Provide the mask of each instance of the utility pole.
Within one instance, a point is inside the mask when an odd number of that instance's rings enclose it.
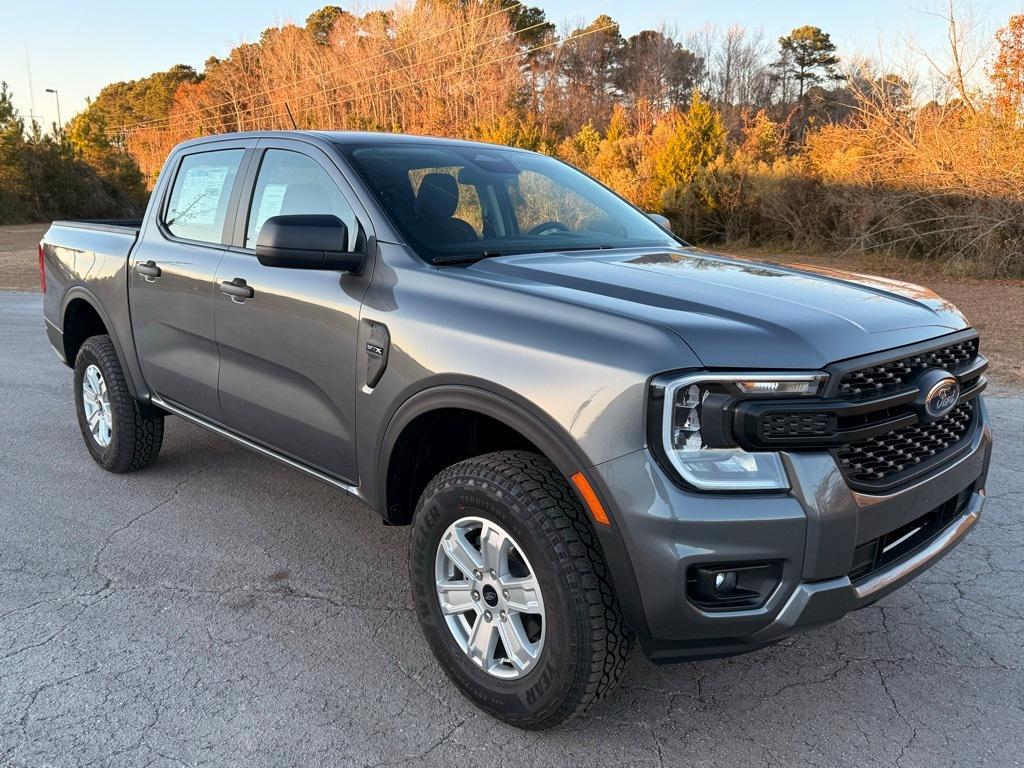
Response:
[[[56,101],[57,114],[58,132],[62,132],[62,124],[60,111],[59,96],[59,92],[55,89],[47,88],[45,92],[54,94]]]
[[[28,43],[27,38],[23,40],[24,45],[26,68],[30,105],[29,118],[30,116],[29,130],[34,132],[36,121],[34,94],[31,67]]]

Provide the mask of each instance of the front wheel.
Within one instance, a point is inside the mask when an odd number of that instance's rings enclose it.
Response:
[[[425,489],[414,516],[411,540],[410,569],[414,600],[423,631],[439,663],[463,694],[490,714],[519,727],[539,729],[554,726],[583,711],[613,687],[623,668],[633,637],[624,624],[600,547],[578,499],[555,467],[543,457],[522,451],[505,451],[469,459],[443,470]]]
[[[103,468],[118,473],[141,469],[154,461],[159,453],[162,442],[164,424],[162,415],[143,416],[137,402],[132,396],[114,346],[108,334],[88,338],[83,344],[76,358],[74,372],[75,399],[79,425],[87,447],[94,460]]]

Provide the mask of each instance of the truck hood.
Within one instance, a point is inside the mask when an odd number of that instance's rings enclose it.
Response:
[[[801,265],[749,261],[695,249],[624,249],[620,250],[504,256],[482,260],[466,270],[480,278],[502,282],[518,289],[659,324],[674,331],[708,368],[818,368],[835,361],[929,339],[968,327],[965,317],[951,304],[924,287],[887,279]]]

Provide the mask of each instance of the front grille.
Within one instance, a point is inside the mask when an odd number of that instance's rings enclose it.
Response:
[[[859,546],[854,550],[852,567],[848,574],[851,581],[855,583],[866,578],[921,549],[964,513],[974,490],[973,484],[957,495],[911,522]]]
[[[933,422],[917,424],[843,446],[836,450],[836,455],[844,474],[849,481],[868,485],[882,481],[892,482],[923,462],[952,448],[968,434],[974,415],[974,401],[968,401],[959,405],[943,418]]]
[[[978,339],[975,338],[902,358],[882,364],[852,371],[842,375],[836,396],[852,400],[861,400],[893,393],[906,389],[912,384],[912,380],[917,373],[928,368],[940,368],[951,371],[959,368],[978,357]]]
[[[749,451],[830,451],[850,488],[867,493],[882,493],[915,480],[959,454],[969,443],[982,416],[978,396],[986,386],[984,374],[988,362],[979,353],[978,339],[965,333],[932,342],[935,346],[928,350],[924,344],[843,361],[825,367],[831,377],[821,399],[750,399],[737,402],[730,417],[732,433],[740,447]],[[928,372],[947,371],[960,383],[960,402],[942,419],[926,421],[922,388],[930,381]]]

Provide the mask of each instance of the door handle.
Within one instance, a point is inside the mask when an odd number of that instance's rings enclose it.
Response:
[[[161,270],[152,259],[147,261],[136,265],[136,272],[148,282],[152,282],[161,276]]]
[[[241,303],[246,299],[254,297],[254,289],[248,285],[243,278],[237,277],[230,281],[224,281],[220,283],[220,291],[225,294],[230,296],[235,303]]]

